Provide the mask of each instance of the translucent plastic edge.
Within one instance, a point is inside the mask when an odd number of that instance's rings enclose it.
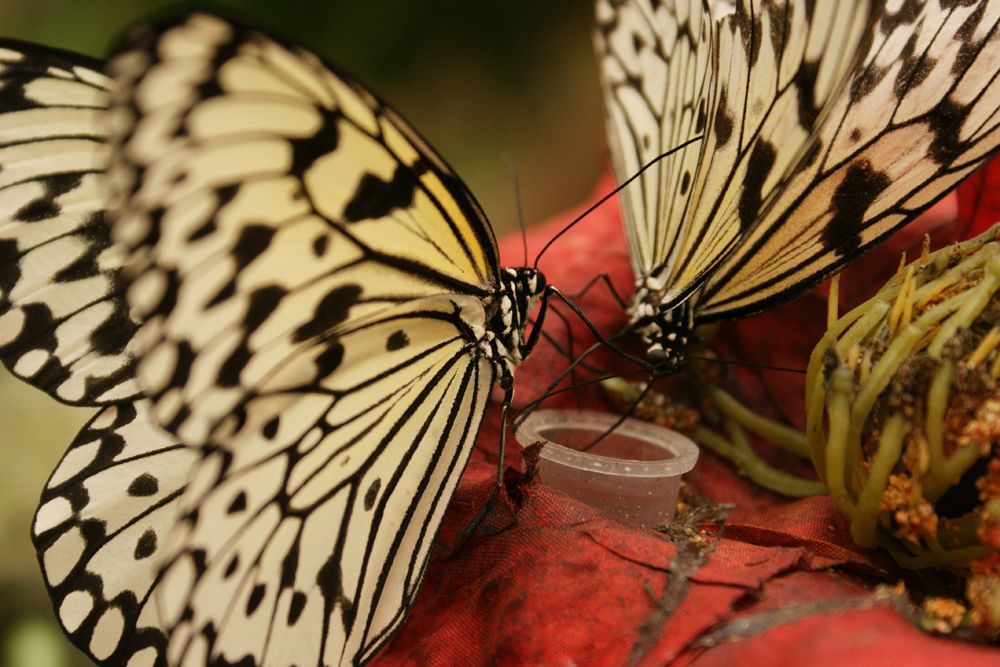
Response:
[[[691,470],[696,464],[700,451],[695,443],[681,433],[653,424],[630,418],[625,420],[616,429],[616,433],[646,442],[670,453],[671,458],[651,461],[630,460],[586,453],[570,448],[541,436],[540,432],[554,427],[592,432],[595,438],[616,423],[620,416],[604,412],[580,410],[538,410],[530,415],[514,434],[522,447],[541,443],[540,457],[557,464],[594,473],[627,477],[666,477],[679,476]]]

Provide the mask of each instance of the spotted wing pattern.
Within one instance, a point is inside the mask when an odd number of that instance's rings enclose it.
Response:
[[[743,0],[723,7],[694,1],[660,2],[649,0],[622,2],[613,10],[608,0],[598,2],[598,54],[601,61],[616,170],[622,180],[651,159],[697,135],[701,141],[682,150],[645,172],[639,187],[626,194],[626,224],[636,277],[666,308],[682,301],[702,283],[704,275],[751,229],[762,203],[767,200],[785,169],[802,155],[804,146],[854,60],[855,47],[863,33],[868,2],[824,0],[812,3],[777,0]]]
[[[494,238],[478,206],[458,179],[408,126],[359,84],[324,64],[313,53],[202,12],[135,33],[108,67],[116,81],[113,103],[112,201],[114,237],[127,248],[134,277],[127,300],[144,321],[135,341],[138,382],[154,404],[153,419],[186,443],[201,446],[203,456],[180,502],[180,522],[164,550],[163,584],[156,598],[170,637],[167,652],[171,664],[314,665],[356,664],[370,658],[404,619],[424,573],[434,535],[472,447],[498,367],[493,349],[500,279]]]
[[[168,562],[160,602],[171,637],[167,653],[171,663],[271,665],[354,665],[371,657],[405,618],[423,577],[435,533],[473,445],[495,375],[493,363],[469,353],[467,309],[482,311],[477,298],[430,297],[380,311],[380,315],[339,336],[344,356],[339,371],[308,387],[291,387],[296,400],[265,424],[256,424],[257,414],[271,415],[266,403],[287,398],[266,387],[244,407],[251,425],[222,448],[209,448],[182,502],[182,521],[167,546]],[[323,346],[315,346],[309,355],[323,355]]]
[[[757,224],[711,278],[698,306],[703,319],[727,318],[751,313],[801,293],[925,210],[980,165],[1000,144],[1000,1],[960,2],[925,2],[889,3],[875,23],[866,57],[839,94],[831,112],[812,138],[802,159],[782,179],[776,195],[762,207]]]
[[[706,0],[678,0],[674,5],[648,0],[628,2],[598,1],[596,9],[597,22],[595,41],[604,92],[609,138],[616,173],[621,180],[636,173],[661,153],[705,132],[714,73],[710,59],[713,36],[711,10]],[[622,193],[631,259],[635,276],[648,277],[654,268],[667,262],[670,249],[678,248],[683,228],[681,222],[688,212],[692,183],[703,148],[695,143],[656,163]]]
[[[197,458],[197,451],[184,447],[148,421],[148,403],[142,400],[103,407],[81,431],[47,482],[31,531],[45,582],[49,589],[60,624],[79,647],[100,664],[138,666],[165,665],[166,638],[152,594],[159,566],[159,551],[175,522],[180,495]]]
[[[111,245],[105,214],[104,185],[108,151],[105,121],[109,82],[96,63],[87,58],[11,40],[0,40],[0,359],[15,374],[64,402],[75,404],[103,404],[135,394],[130,359],[124,350],[135,328],[121,295],[120,256]]]
[[[146,321],[138,341],[140,385],[154,402],[156,420],[191,445],[207,443],[214,428],[285,362],[353,320],[406,300],[456,292],[488,298],[498,285],[495,239],[478,205],[454,174],[398,116],[352,80],[328,67],[309,51],[207,15],[199,15],[137,35],[110,66],[118,84],[114,118],[118,145],[111,180],[121,204],[114,235],[130,252],[138,277],[129,294],[129,303]],[[303,383],[321,378],[325,369],[301,367]]]

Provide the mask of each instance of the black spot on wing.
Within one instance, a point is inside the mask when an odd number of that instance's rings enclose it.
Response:
[[[273,439],[277,435],[280,417],[279,416],[275,416],[262,426],[262,434],[269,439]]]
[[[318,304],[311,320],[297,329],[293,337],[294,342],[301,342],[323,335],[331,329],[346,320],[350,309],[358,300],[363,291],[359,284],[346,284],[331,290]]]
[[[264,225],[249,225],[243,229],[238,240],[233,249],[232,254],[237,263],[238,270],[242,270],[267,249],[273,238],[275,231],[272,227]]]
[[[981,47],[981,40],[977,40],[975,36],[984,17],[985,11],[989,3],[979,2],[956,33],[956,38],[959,42],[959,52],[952,65],[951,72],[956,79],[962,77],[972,65]]]
[[[230,578],[236,571],[239,565],[239,557],[236,553],[230,560],[225,569],[223,574],[223,578],[226,579]]]
[[[869,161],[863,161],[850,165],[844,179],[837,187],[832,198],[833,217],[823,232],[823,242],[827,248],[834,250],[841,256],[852,255],[860,247],[865,213],[878,195],[890,185],[889,177],[883,172],[876,171]]]
[[[804,61],[799,68],[795,77],[798,96],[798,110],[799,122],[803,127],[810,128],[814,126],[820,111],[813,98],[818,72],[818,62],[812,62]]]
[[[408,168],[402,165],[398,165],[391,179],[385,180],[371,173],[365,174],[361,179],[355,192],[343,211],[345,221],[353,222],[384,217],[396,209],[409,207],[412,203],[418,184],[414,173]]]
[[[872,64],[856,74],[850,84],[850,99],[852,104],[855,104],[874,91],[874,90],[890,71],[888,67],[879,67]]]
[[[748,160],[748,166],[739,202],[740,229],[745,232],[751,228],[755,222],[762,202],[762,193],[765,180],[772,170],[776,156],[776,148],[768,142],[761,140],[756,143]]]
[[[397,330],[388,337],[386,345],[386,351],[396,351],[404,348],[409,345],[409,338],[404,330]]]
[[[74,484],[65,491],[61,496],[68,500],[73,511],[77,513],[83,510],[90,502],[90,498],[89,493],[84,485],[80,484]]]
[[[312,246],[312,250],[315,256],[319,258],[323,257],[325,255],[329,245],[330,238],[327,234],[323,234],[316,237],[313,241]]]
[[[151,473],[144,473],[134,478],[127,490],[128,496],[139,497],[146,497],[154,495],[159,491],[158,480]]]
[[[734,118],[730,116],[727,101],[726,93],[723,89],[720,96],[714,124],[714,129],[718,145],[723,146],[731,139],[734,126]]]
[[[892,12],[885,10],[881,13],[878,25],[878,30],[884,35],[888,35],[897,28],[904,25],[913,25],[917,20],[923,7],[926,3],[921,0],[905,0],[902,5],[896,12]],[[948,0],[944,0],[940,3],[943,7]]]
[[[376,500],[381,484],[380,478],[376,478],[371,484],[365,493],[363,503],[364,501],[364,507],[366,511],[371,510]]]
[[[113,313],[93,330],[89,338],[90,347],[98,354],[106,356],[122,353],[125,349],[138,327],[130,318],[127,306],[123,300],[118,299],[113,302],[114,309]]]
[[[250,616],[259,608],[260,604],[263,600],[266,590],[266,586],[262,583],[258,583],[253,588],[247,602],[246,611],[246,615]]]
[[[336,112],[323,109],[325,117],[323,125],[313,136],[290,141],[293,153],[292,164],[292,172],[301,177],[308,171],[317,160],[334,151],[339,143],[339,133],[338,122],[340,118]]]
[[[244,320],[244,329],[248,334],[258,329],[278,307],[287,293],[286,289],[277,285],[272,285],[254,290],[249,296],[249,303]]]
[[[292,627],[299,619],[305,606],[307,598],[306,594],[300,591],[295,591],[292,596],[289,607],[287,619],[287,624]]]
[[[324,599],[328,610],[339,605],[342,611],[345,628],[350,629],[353,625],[356,614],[356,610],[351,600],[343,593],[342,574],[339,554],[333,553],[326,561],[317,574],[316,583]]]
[[[141,560],[150,556],[156,551],[157,543],[157,537],[155,532],[151,529],[147,529],[142,535],[137,542],[133,554],[135,560]]]
[[[39,77],[36,73],[19,71],[4,72],[0,79],[0,107],[7,112],[36,108],[37,104],[27,99],[25,95],[25,86]]]
[[[949,96],[939,102],[929,116],[931,127],[935,137],[928,150],[929,156],[939,164],[947,164],[952,162],[960,156],[964,149],[963,143],[960,137],[961,129],[967,118],[971,107],[966,107],[956,103]]]
[[[20,254],[17,243],[12,239],[0,239],[0,300],[0,304],[10,301],[8,296],[21,277],[20,265],[18,259]]]
[[[246,338],[239,343],[222,364],[219,369],[218,380],[219,387],[235,387],[240,385],[240,377],[243,370],[249,362],[252,356]]]
[[[343,360],[344,354],[344,348],[336,339],[327,341],[326,346],[322,353],[318,355],[315,362],[317,370],[317,378],[322,378],[327,377],[335,371],[339,367]]]
[[[79,186],[83,176],[78,173],[67,173],[48,176],[42,180],[44,195],[22,206],[14,215],[15,219],[21,222],[36,222],[57,217],[62,211],[57,201],[58,197],[71,191]]]
[[[61,208],[51,199],[40,198],[32,201],[21,207],[14,215],[15,219],[22,222],[35,222],[56,217],[61,212]]]
[[[247,498],[245,492],[241,491],[240,490],[230,503],[226,510],[229,515],[238,513],[246,509],[247,505]]]

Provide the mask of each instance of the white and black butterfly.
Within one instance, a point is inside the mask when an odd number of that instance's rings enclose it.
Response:
[[[648,360],[674,370],[684,361],[680,350],[698,324],[746,316],[797,296],[924,211],[979,166],[1000,143],[1000,1],[892,0],[872,10],[866,0],[739,0],[735,3],[706,0],[598,0],[596,40],[615,172],[622,181],[667,150],[698,136],[703,138],[649,167],[624,195],[625,226],[637,286],[629,310],[633,328],[646,339]]]
[[[106,67],[80,57],[8,40],[0,42],[0,296],[0,355],[16,374],[67,401],[104,406],[79,435],[47,484],[32,528],[43,572],[61,623],[74,642],[101,664],[136,666],[170,664],[314,665],[359,664],[371,658],[403,621],[422,580],[436,531],[474,443],[494,383],[505,389],[503,414],[511,402],[514,368],[536,342],[550,289],[535,269],[500,269],[494,234],[473,196],[438,156],[404,121],[362,86],[306,49],[211,14],[197,13],[134,31]],[[539,298],[543,304],[526,339],[528,313]]]

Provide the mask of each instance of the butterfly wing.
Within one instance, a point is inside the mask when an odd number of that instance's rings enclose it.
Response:
[[[813,285],[922,212],[985,161],[1000,143],[1000,1],[969,3],[912,2],[884,12],[872,31],[873,39],[863,63],[837,97],[833,109],[795,170],[781,179],[780,193],[763,208],[760,221],[715,273],[701,296],[699,318],[710,320],[742,316],[789,299]]]
[[[297,401],[282,411],[280,420],[237,435],[224,449],[209,449],[182,501],[182,521],[166,550],[172,559],[164,575],[161,605],[171,636],[168,655],[172,663],[211,663],[221,657],[228,664],[270,665],[357,664],[371,657],[405,618],[421,582],[437,528],[473,445],[495,375],[493,363],[469,354],[464,306],[482,311],[477,300],[467,297],[431,297],[393,307],[338,337],[345,353],[339,371],[313,386],[295,389]],[[265,389],[244,408],[252,421],[259,405],[281,397]],[[406,331],[407,345],[387,352],[387,342],[396,340]],[[325,353],[319,345],[310,354]]]
[[[357,83],[327,66],[308,51],[209,15],[197,14],[136,34],[114,61],[116,137],[111,178],[119,198],[115,232],[138,271],[127,298],[145,320],[136,340],[139,382],[154,403],[154,419],[188,443],[205,445],[204,455],[182,500],[182,523],[170,540],[160,601],[170,635],[169,658],[178,663],[224,660],[242,664],[350,664],[368,659],[400,624],[421,580],[434,534],[471,449],[497,369],[480,351],[498,278],[496,243],[479,207],[450,170],[405,123]]]
[[[713,36],[711,12],[706,0],[678,0],[671,9],[664,4],[641,0],[621,3],[599,0],[596,7],[597,25],[595,39],[607,115],[608,133],[615,171],[620,181],[628,178],[665,151],[705,132],[714,71],[709,60]],[[688,211],[691,188],[703,147],[695,143],[661,160],[647,170],[621,194],[634,273],[640,280],[671,259],[670,249],[678,247],[683,230],[681,223]]]
[[[130,359],[124,349],[135,328],[121,295],[120,259],[110,241],[105,215],[104,187],[108,148],[104,123],[109,83],[97,63],[87,58],[11,40],[0,40],[0,359],[16,375],[67,404],[104,404],[135,394]]]
[[[813,127],[826,115],[830,100],[855,58],[854,49],[862,34],[869,3],[827,0],[816,3],[741,1],[731,7],[688,1],[654,5],[643,0],[617,4],[598,2],[598,48],[608,109],[612,151],[619,180],[632,175],[649,160],[695,136],[704,138],[651,167],[624,196],[632,265],[639,280],[658,293],[666,308],[686,299],[721,258],[749,232],[761,203],[769,197],[783,171],[802,155]]]
[[[60,623],[74,643],[100,664],[164,665],[166,638],[152,594],[159,566],[158,553],[176,520],[178,502],[189,474],[198,457],[196,451],[180,445],[148,421],[148,402],[138,401],[103,407],[82,429],[47,482],[31,529],[44,579],[51,596]]]
[[[701,159],[692,189],[690,214],[683,222],[675,262],[657,278],[666,281],[660,297],[666,307],[679,303],[700,286],[725,255],[742,244],[756,224],[762,207],[782,183],[781,176],[803,159],[811,136],[829,115],[829,108],[858,57],[858,47],[868,23],[869,4],[868,0],[821,0],[817,2],[742,0],[718,24],[714,63],[716,71],[707,131],[703,140]]]
[[[118,144],[111,181],[122,202],[114,234],[130,252],[138,277],[129,294],[129,302],[145,320],[138,346],[142,359],[137,372],[143,390],[153,399],[156,420],[189,444],[206,443],[212,430],[242,404],[257,385],[289,358],[350,322],[393,304],[434,295],[457,293],[487,298],[497,285],[497,251],[492,233],[476,201],[441,159],[394,113],[348,77],[331,69],[308,51],[207,15],[196,16],[137,35],[111,66],[119,85],[115,111]]]

